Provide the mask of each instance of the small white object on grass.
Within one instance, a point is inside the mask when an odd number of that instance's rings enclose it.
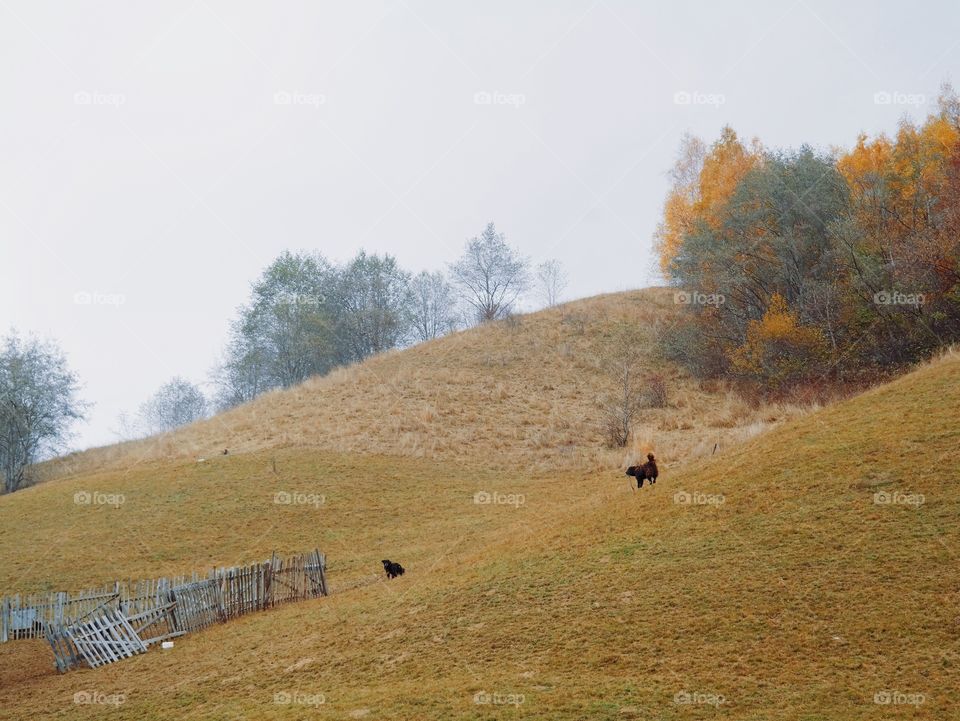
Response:
[[[162,649],[170,649],[174,647],[174,642],[172,641],[163,641],[161,645]]]

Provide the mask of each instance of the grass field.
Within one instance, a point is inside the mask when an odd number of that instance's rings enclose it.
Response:
[[[178,640],[173,651],[156,651],[100,669],[57,675],[43,641],[0,645],[0,718],[369,719],[798,719],[957,718],[960,689],[960,527],[960,357],[950,354],[890,384],[783,423],[714,457],[666,465],[657,486],[633,491],[621,469],[556,463],[552,473],[525,462],[526,445],[504,446],[507,463],[454,464],[440,447],[431,455],[373,453],[296,445],[196,460],[153,458],[66,477],[0,499],[0,575],[3,587],[30,590],[57,584],[82,586],[123,576],[170,573],[261,558],[265,553],[319,547],[329,554],[332,596],[252,615]],[[77,491],[124,494],[117,508],[74,505]],[[277,505],[277,491],[324,496],[317,505]],[[408,574],[388,583],[381,578],[380,558],[403,561]],[[512,494],[513,503],[476,504],[476,492]],[[119,704],[75,704],[75,694],[87,691]]]

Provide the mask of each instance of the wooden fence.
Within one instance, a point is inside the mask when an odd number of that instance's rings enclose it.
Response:
[[[126,614],[135,614],[161,607],[166,603],[172,588],[200,579],[196,574],[189,576],[136,581],[120,581],[104,586],[73,593],[65,592],[54,592],[26,595],[10,595],[0,599],[0,642],[16,639],[43,638],[47,630],[77,622],[100,610],[108,608],[119,608]]]
[[[92,667],[141,652],[154,643],[277,604],[327,595],[325,555],[316,551],[280,559],[277,555],[261,563],[238,567],[212,569],[204,579],[197,575],[124,582],[71,594],[65,592],[5,597],[0,601],[0,641],[27,638],[46,638],[51,644],[59,670],[64,671],[85,660]]]

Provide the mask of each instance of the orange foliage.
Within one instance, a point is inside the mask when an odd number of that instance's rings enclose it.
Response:
[[[851,190],[851,213],[860,232],[859,245],[865,251],[879,254],[893,267],[900,268],[902,273],[931,267],[940,279],[940,293],[955,293],[958,280],[958,239],[950,221],[957,214],[956,169],[960,151],[960,126],[950,104],[951,95],[946,94],[941,100],[941,111],[918,126],[908,121],[901,123],[894,142],[882,135],[871,142],[862,134],[853,150],[839,158],[837,166]],[[909,282],[909,277],[901,277],[899,282]]]
[[[729,303],[715,308],[691,308],[701,332],[677,337],[678,357],[688,356],[698,372],[721,373],[727,369],[758,381],[780,385],[811,379],[829,367],[837,378],[883,366],[915,360],[940,345],[960,339],[960,96],[944,85],[938,111],[919,123],[903,120],[893,137],[860,135],[851,151],[830,156],[767,155],[755,140],[748,148],[728,126],[708,151],[690,152],[695,146],[687,139],[673,173],[673,182],[657,237],[660,265],[666,276],[704,292],[726,293]],[[778,201],[772,180],[782,167],[808,168],[807,160],[828,169],[832,162],[848,188],[838,187],[831,172],[812,173],[831,182],[817,198],[824,203],[825,217],[815,201],[812,212],[822,221],[785,232],[766,217],[767,204]],[[878,300],[881,291],[895,291],[922,299],[916,303],[885,303]],[[762,318],[755,321],[757,299],[770,298]],[[750,172],[758,172],[757,183],[742,184]]]
[[[855,199],[864,200],[882,191],[882,184],[889,171],[892,153],[892,144],[885,135],[881,135],[874,141],[868,143],[866,134],[861,133],[853,150],[837,159],[837,168],[848,184]]]
[[[703,145],[694,139],[686,138],[673,173],[674,182],[664,205],[664,216],[656,235],[661,270],[666,275],[670,275],[670,265],[682,246],[684,236],[692,230],[697,222],[704,222],[717,229],[722,221],[722,212],[737,186],[747,172],[758,164],[762,156],[762,149],[755,140],[749,149],[743,145],[731,127],[724,127],[719,138],[702,159],[693,155]]]
[[[735,132],[729,127],[724,127],[719,140],[712,146],[711,151],[704,160],[699,182],[699,195],[694,207],[695,216],[702,218],[714,228],[719,228],[724,207],[747,172],[757,165],[761,157],[759,146],[748,149],[740,142]]]
[[[922,127],[918,127],[906,121],[901,124],[894,143],[882,135],[871,142],[861,133],[853,150],[838,159],[838,168],[850,186],[855,201],[881,206],[901,224],[901,231],[916,230],[918,224],[925,225],[929,223],[928,214],[934,210],[941,190],[946,181],[949,164],[960,143],[960,130],[943,115],[930,117]]]
[[[777,385],[793,380],[803,374],[809,374],[810,366],[818,364],[825,355],[827,346],[825,335],[819,328],[801,325],[796,312],[792,311],[783,297],[775,293],[772,297],[762,319],[749,321],[744,345],[730,350],[728,356],[735,371]]]
[[[685,235],[692,230],[694,221],[693,204],[687,194],[674,190],[669,193],[664,205],[664,218],[657,231],[657,246],[661,270],[665,276],[670,274],[669,265],[678,254]]]

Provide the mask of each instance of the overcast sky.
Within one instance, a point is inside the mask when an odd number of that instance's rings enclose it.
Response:
[[[262,2],[166,0],[154,3],[0,0],[0,333],[10,328],[58,341],[83,383],[83,397],[94,403],[89,422],[78,426],[75,448],[112,442],[118,414],[135,408],[174,374],[202,382],[225,340],[228,322],[261,269],[284,249],[312,249],[342,261],[361,249],[394,254],[410,270],[442,268],[491,219],[515,246],[536,260],[558,257],[571,275],[568,298],[655,284],[651,241],[667,186],[665,175],[685,130],[712,141],[725,123],[769,146],[851,146],[858,132],[892,132],[901,116],[924,117],[942,81],[958,79],[960,6],[957,2],[622,2],[611,0],[464,2],[409,0],[374,2]]]

